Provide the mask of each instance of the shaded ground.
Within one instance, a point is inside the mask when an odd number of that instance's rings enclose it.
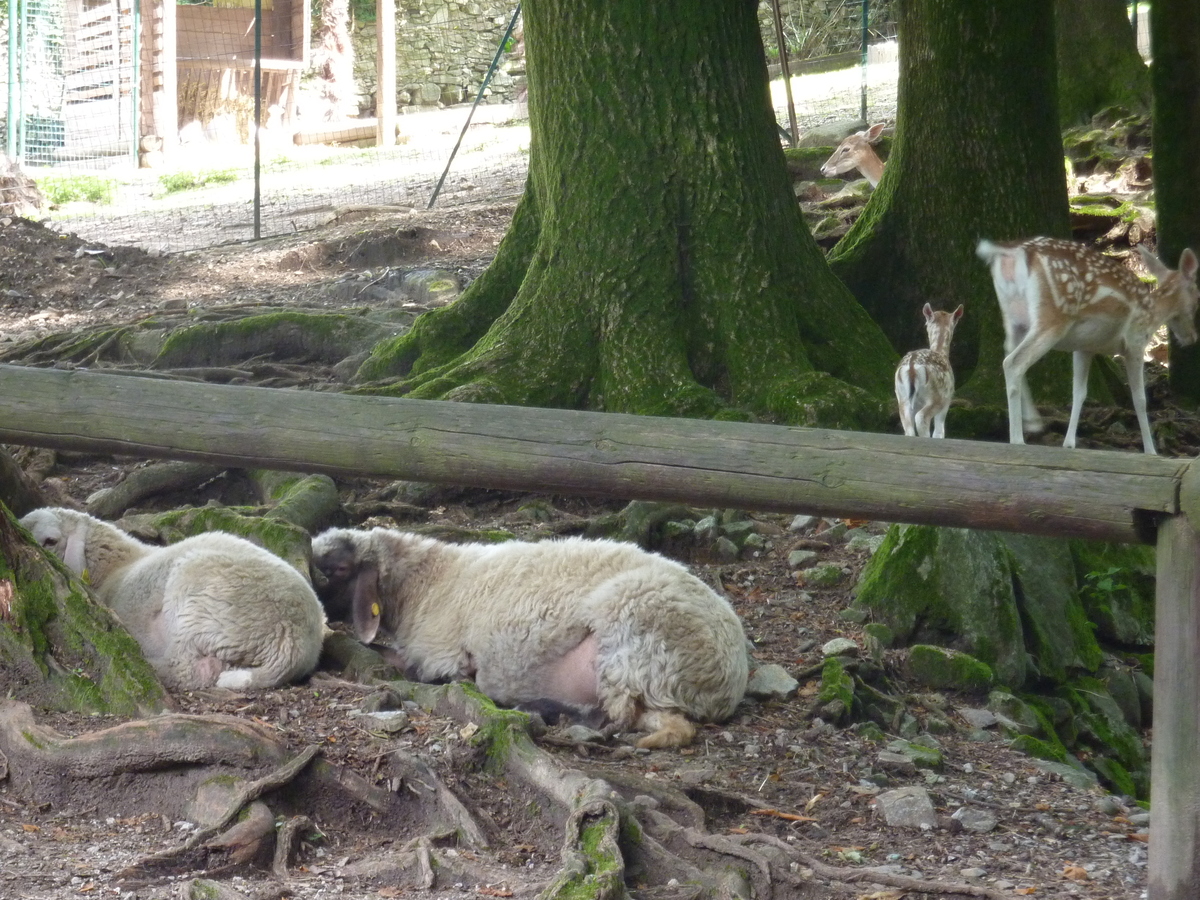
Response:
[[[1145,895],[1146,818],[1135,805],[1093,786],[1071,784],[1008,747],[1000,735],[969,730],[960,709],[982,706],[985,699],[907,690],[890,657],[882,664],[906,699],[911,734],[929,733],[945,757],[939,769],[918,769],[881,756],[887,745],[821,720],[814,707],[823,644],[836,636],[861,641],[860,625],[842,615],[880,523],[793,522],[790,516],[756,515],[751,519],[764,544],[736,559],[719,558],[712,544],[677,542],[668,549],[729,597],[744,620],[758,664],[778,663],[799,680],[799,690],[785,700],[746,700],[729,723],[704,727],[695,745],[682,751],[637,751],[621,736],[604,744],[581,744],[552,729],[538,742],[565,765],[581,767],[653,797],[658,785],[682,791],[705,810],[707,832],[732,838],[757,833],[777,840],[795,878],[789,897],[1024,896],[1129,900]],[[422,305],[384,288],[410,269],[434,266],[471,278],[483,269],[504,231],[512,208],[479,207],[337,222],[321,231],[241,246],[164,257],[88,244],[17,219],[0,226],[0,353],[17,341],[58,331],[188,308],[255,307],[357,308],[375,303]],[[392,734],[356,715],[372,689],[320,672],[307,684],[255,694],[195,693],[176,698],[183,712],[226,712],[260,722],[294,750],[317,744],[324,758],[385,789],[393,789],[387,754],[398,749],[418,755],[475,811],[488,836],[488,850],[442,847],[441,854],[475,854],[490,876],[481,882],[437,879],[430,891],[413,888],[390,861],[415,834],[412,824],[385,822],[355,809],[312,816],[325,838],[305,844],[285,886],[260,867],[226,869],[209,876],[248,897],[528,897],[557,871],[562,834],[528,812],[529,799],[472,763],[471,735],[461,722],[409,707],[407,724]],[[39,900],[72,896],[177,897],[193,871],[138,883],[118,880],[118,873],[136,860],[181,842],[194,824],[88,801],[77,807],[30,804],[0,775],[0,897]],[[624,504],[475,490],[422,490],[363,479],[338,483],[343,505],[357,516],[475,528],[505,528],[526,537],[580,530],[584,522]],[[137,460],[63,455],[25,457],[76,503],[123,478]],[[880,792],[909,785],[927,788],[937,805],[938,825],[925,830],[888,826],[875,809]],[[845,881],[809,864],[811,859],[847,870],[870,866],[944,885],[941,891]],[[1092,410],[1090,441],[1136,447],[1138,440],[1131,410]],[[787,563],[793,550],[810,550],[842,575],[824,587]],[[41,720],[72,735],[111,723],[102,717],[49,716]],[[963,809],[991,814],[995,825],[977,834],[950,817]],[[1200,441],[1185,421],[1170,452],[1197,452]],[[150,506],[205,502],[199,493],[157,499]]]

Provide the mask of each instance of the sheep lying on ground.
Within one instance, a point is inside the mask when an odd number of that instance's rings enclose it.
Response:
[[[307,579],[283,560],[242,538],[218,531],[197,535],[163,548],[141,543],[112,525],[84,513],[58,508],[44,508],[28,513],[21,521],[42,547],[55,552],[74,573],[85,576],[97,600],[112,609],[138,644],[168,690],[187,690],[215,686],[228,689],[269,688],[303,677],[315,669],[324,637],[324,612]]]
[[[473,678],[481,691],[500,704],[572,709],[586,715],[600,709],[618,728],[652,732],[637,743],[643,747],[681,746],[693,740],[696,722],[728,719],[743,695],[749,673],[746,641],[740,621],[728,603],[679,564],[630,544],[573,538],[536,543],[450,544],[395,530],[376,528],[369,531],[330,529],[313,540],[313,561],[330,582],[320,593],[330,619],[352,621],[358,639],[368,644],[376,639],[400,653],[412,676],[424,681]]]

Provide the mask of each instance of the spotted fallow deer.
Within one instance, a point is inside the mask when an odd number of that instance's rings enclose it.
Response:
[[[1073,352],[1072,406],[1064,447],[1073,448],[1092,357],[1101,353],[1122,355],[1146,454],[1157,453],[1147,417],[1144,380],[1144,352],[1154,332],[1166,323],[1182,346],[1197,341],[1195,318],[1200,292],[1197,286],[1197,255],[1190,249],[1183,250],[1177,271],[1170,269],[1139,245],[1142,260],[1158,283],[1151,287],[1115,259],[1069,240],[1038,237],[1016,242],[980,241],[976,253],[989,265],[1004,322],[1006,355],[1003,364],[1006,386],[1011,444],[1024,444],[1023,430],[1038,432],[1043,426],[1025,380],[1028,369],[1052,349]]]
[[[907,436],[944,438],[945,421],[955,389],[954,375],[949,358],[950,345],[955,326],[964,313],[962,304],[953,312],[934,311],[927,302],[922,309],[929,339],[929,348],[909,352],[902,359],[896,371],[894,381],[901,422]]]
[[[849,135],[841,142],[821,168],[821,173],[826,177],[832,177],[850,172],[856,169],[867,179],[872,188],[876,187],[882,175],[885,164],[876,153],[872,145],[878,142],[885,126],[882,122],[870,127],[866,130]]]

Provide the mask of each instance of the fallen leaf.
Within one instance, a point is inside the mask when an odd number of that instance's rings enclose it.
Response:
[[[1149,839],[1149,834],[1144,832],[1139,832],[1127,836],[1129,840],[1145,843],[1148,843]]]
[[[24,832],[31,833],[37,832],[41,830],[39,826],[32,824],[22,824],[22,828]]]
[[[1032,886],[1025,888],[1020,888],[1015,890],[1015,893],[1019,895],[1031,895],[1036,892],[1037,888]]]
[[[485,896],[498,897],[505,898],[513,896],[513,891],[506,889],[500,889],[485,887],[480,887],[476,892]]]
[[[1088,872],[1081,866],[1071,864],[1064,867],[1063,873],[1064,877],[1077,882],[1082,882],[1090,880]]]
[[[743,827],[730,827],[727,833],[734,834],[748,834],[749,830]]]
[[[377,894],[382,897],[392,898],[401,896],[403,892],[402,889],[394,887],[385,887],[378,889]]]
[[[805,813],[810,812],[813,808],[825,795],[822,793],[818,793],[808,800],[805,806]]]

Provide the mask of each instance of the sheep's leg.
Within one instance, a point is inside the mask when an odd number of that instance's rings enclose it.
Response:
[[[678,712],[658,710],[651,710],[643,713],[637,721],[637,727],[650,733],[636,742],[636,747],[651,749],[680,747],[690,744],[695,737],[696,727],[686,716]]]

